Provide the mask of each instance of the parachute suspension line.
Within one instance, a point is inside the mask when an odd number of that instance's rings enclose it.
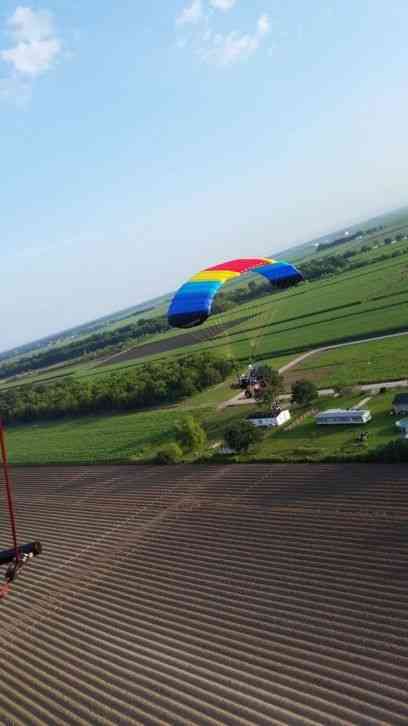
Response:
[[[251,364],[254,364],[259,358],[259,354],[261,347],[261,340],[265,338],[268,326],[270,323],[272,318],[276,312],[272,313],[270,303],[269,305],[266,300],[263,304],[263,309],[256,317],[256,323],[253,335],[250,340],[251,356]]]
[[[225,312],[214,315],[210,313],[207,319],[201,329],[202,331],[202,341],[207,347],[209,351],[220,346],[222,347],[226,340],[227,325],[224,319]]]
[[[230,353],[229,325],[229,321],[225,318],[228,317],[228,311],[224,311],[215,316],[214,317],[214,323],[213,334],[210,339],[216,339],[216,347],[226,350],[227,354]]]
[[[259,312],[257,301],[255,300],[251,307],[251,312],[250,325],[253,325],[252,336],[249,332],[249,345],[250,363],[252,366],[256,363],[257,351],[257,345],[258,339],[261,334],[261,328],[264,323],[265,311],[265,307]],[[262,298],[261,303],[262,305]]]
[[[12,531],[13,541],[16,561],[19,562],[21,557],[18,546],[17,537],[15,513],[13,503],[10,478],[7,452],[5,439],[4,424],[2,419],[0,419],[0,444],[5,485],[7,502],[8,506],[10,522]]]

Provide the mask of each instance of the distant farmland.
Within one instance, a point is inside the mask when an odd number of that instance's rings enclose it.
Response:
[[[267,359],[296,354],[309,349],[348,340],[408,330],[408,258],[391,259],[384,262],[373,264],[360,270],[348,271],[316,282],[303,284],[289,291],[272,294],[237,307],[228,312],[218,316],[214,332],[223,333],[214,337],[206,326],[185,334],[164,334],[149,343],[140,345],[104,362],[106,368],[133,361],[138,362],[159,355],[169,355],[177,351],[211,349],[231,354],[243,362],[252,359]],[[101,370],[100,365],[93,369],[95,373]],[[91,369],[83,373],[92,376]]]
[[[407,604],[408,506],[406,491],[406,466],[256,466],[247,467],[100,467],[15,469],[20,538],[42,538],[45,552],[18,581],[11,595],[0,604],[4,653],[0,692],[0,719],[3,723],[73,725],[162,724],[301,725],[362,726],[405,725],[408,706]],[[2,542],[9,542],[8,526],[3,517],[0,530]]]

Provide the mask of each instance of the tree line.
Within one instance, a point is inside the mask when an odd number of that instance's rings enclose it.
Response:
[[[167,317],[164,316],[152,319],[141,319],[136,323],[130,324],[111,331],[100,333],[33,355],[25,357],[13,362],[3,364],[0,368],[0,379],[7,378],[60,363],[75,360],[84,356],[102,351],[113,350],[127,343],[136,342],[150,335],[164,332],[169,329]]]
[[[360,237],[369,236],[379,232],[384,228],[384,224],[379,226],[375,226],[367,229],[366,230],[360,229],[355,232],[351,234],[347,234],[333,240],[334,241],[323,243],[319,243],[317,247],[317,251],[320,251],[348,243]]]
[[[175,402],[223,381],[236,367],[234,360],[220,357],[210,353],[198,353],[173,360],[160,363],[149,363],[139,367],[89,379],[71,378],[47,385],[33,385],[10,389],[0,393],[0,412],[6,423],[29,422],[40,420],[52,420],[68,416],[76,416],[117,411],[131,411]]]
[[[301,268],[304,276],[307,281],[314,281],[339,272],[356,270],[373,264],[408,254],[408,247],[401,250],[395,250],[392,254],[385,253],[377,255],[373,258],[360,260],[352,262],[351,259],[362,253],[370,251],[371,247],[368,245],[363,245],[359,250],[349,250],[341,255],[332,255],[325,257],[312,260],[303,264]]]

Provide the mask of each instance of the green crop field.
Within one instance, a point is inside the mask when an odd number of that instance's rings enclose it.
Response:
[[[88,463],[117,462],[130,460],[131,456],[149,455],[162,444],[171,439],[175,423],[180,417],[180,413],[173,410],[163,410],[120,415],[85,417],[78,419],[69,419],[59,422],[24,425],[8,428],[7,437],[11,464]]]
[[[206,427],[210,444],[222,440],[224,430],[230,422],[244,418],[257,408],[250,406],[235,407],[219,412],[213,407],[197,405],[189,408],[182,406],[154,411],[66,420],[57,423],[24,425],[10,428],[7,435],[11,463],[16,465],[45,464],[128,462],[147,461],[164,444],[174,439],[174,427],[187,413],[192,415]],[[295,461],[307,459],[319,461],[331,456],[347,459],[366,451],[370,451],[398,437],[394,416],[390,416],[391,403],[395,392],[374,396],[367,404],[373,415],[373,421],[360,426],[338,426],[318,427],[310,416],[290,430],[283,429],[268,431],[259,445],[250,454],[235,457],[242,462],[265,460]],[[321,399],[312,407],[321,410],[334,407],[344,408],[354,406],[364,398],[362,394],[357,397]],[[355,438],[360,430],[368,430],[369,436],[367,444],[359,445]],[[301,415],[295,412],[292,421]]]
[[[193,414],[195,418],[206,426],[211,440],[219,439],[228,422],[248,414],[247,406],[228,409],[221,414],[216,411],[215,405],[211,406],[195,401],[193,396],[189,401],[179,406],[132,413],[64,419],[56,422],[28,424],[8,427],[7,434],[10,462],[15,465],[80,463],[87,464],[110,462],[114,463],[147,460],[164,444],[174,440],[175,424],[188,414]],[[212,389],[213,405],[217,402],[218,385]]]

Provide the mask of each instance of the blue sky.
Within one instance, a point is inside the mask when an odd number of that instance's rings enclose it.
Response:
[[[136,303],[176,288],[184,278],[203,266],[236,256],[272,253],[295,243],[382,211],[407,204],[407,47],[408,3],[404,0],[347,0],[332,2],[293,0],[168,0],[164,2],[49,0],[24,4],[3,0],[0,4],[0,140],[2,179],[0,235],[2,253],[1,350]]]

